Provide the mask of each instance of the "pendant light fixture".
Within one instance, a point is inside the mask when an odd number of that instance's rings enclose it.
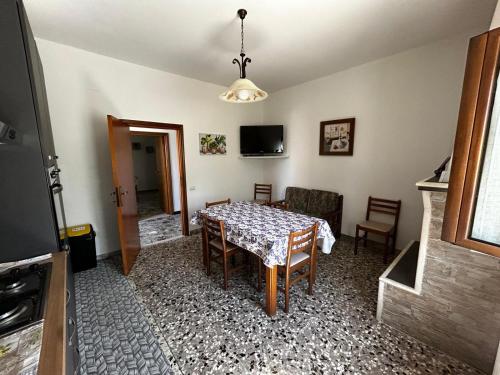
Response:
[[[240,52],[241,62],[235,57],[232,62],[234,64],[238,64],[240,73],[240,78],[235,81],[228,89],[228,90],[220,95],[219,98],[224,101],[234,103],[251,103],[261,101],[267,98],[268,94],[264,91],[260,89],[250,80],[246,78],[246,65],[251,62],[251,58],[245,57],[244,40],[244,28],[243,21],[248,12],[244,9],[239,9],[237,13],[241,21],[241,50]]]

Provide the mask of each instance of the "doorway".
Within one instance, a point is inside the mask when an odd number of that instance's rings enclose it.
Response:
[[[168,133],[169,140],[175,137],[175,153],[169,152],[167,156],[176,155],[177,159],[179,200],[180,200],[180,208],[179,221],[182,235],[189,235],[185,170],[183,125],[123,119],[118,119],[108,114],[108,131],[114,189],[113,194],[116,206],[123,270],[125,276],[130,272],[141,249],[139,230],[139,214],[138,209],[136,179],[134,168],[134,163],[132,137],[138,135],[144,135],[155,138],[156,145],[155,149],[163,150],[164,156],[158,155],[159,159],[167,160],[166,146],[170,147],[171,143],[166,141]],[[159,188],[160,204],[163,213],[169,216],[168,212],[174,213],[174,184],[161,181],[158,184],[165,183],[165,187]],[[168,175],[167,171],[161,171],[161,177],[167,179]],[[168,169],[167,163],[163,161],[162,168]],[[172,157],[169,164],[172,171]],[[169,186],[172,191],[168,193]],[[153,150],[156,159],[157,155]]]
[[[177,149],[174,130],[164,130],[159,132],[131,131],[131,137],[132,153],[137,206],[140,243],[141,247],[147,246],[181,236],[182,232],[180,217],[181,208],[180,195],[180,177],[177,157],[175,153]]]

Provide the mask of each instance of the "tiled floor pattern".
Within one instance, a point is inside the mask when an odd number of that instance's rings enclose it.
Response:
[[[122,275],[119,263],[109,259],[99,261],[97,268],[75,274],[75,282],[77,309],[77,321],[80,355],[82,360],[80,369],[82,375],[101,374],[135,374],[148,375],[169,374],[173,373],[147,320],[126,278]]]
[[[404,334],[376,321],[375,316],[378,282],[378,277],[386,267],[382,262],[382,253],[373,249],[360,249],[358,256],[353,256],[353,238],[341,237],[331,255],[320,254],[314,297],[306,295],[304,283],[292,287],[290,313],[286,314],[280,309],[274,318],[267,317],[262,309],[263,293],[257,293],[254,287],[256,279],[244,274],[236,274],[231,277],[229,291],[221,289],[221,270],[214,266],[214,275],[208,278],[202,267],[199,235],[151,246],[142,251],[130,276],[140,297],[156,324],[154,330],[162,335],[179,369],[185,374],[393,374],[480,374],[480,372]],[[279,293],[279,307],[283,307],[283,297]]]
[[[180,220],[180,214],[168,215],[161,210],[158,191],[149,191],[145,192],[137,192],[139,221],[139,231],[141,247],[168,240],[182,235]]]

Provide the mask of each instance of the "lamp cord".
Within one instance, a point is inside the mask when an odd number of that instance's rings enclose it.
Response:
[[[244,45],[244,30],[243,19],[241,19],[241,48],[240,55],[244,55],[245,54]]]

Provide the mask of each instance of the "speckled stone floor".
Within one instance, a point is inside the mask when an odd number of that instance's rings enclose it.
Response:
[[[139,221],[139,231],[141,247],[149,246],[149,245],[165,241],[182,235],[180,220],[180,215],[168,215],[162,214],[145,219]]]
[[[314,297],[305,294],[305,284],[296,284],[291,291],[291,306],[289,314],[282,312],[283,298],[279,292],[279,311],[275,317],[269,319],[262,308],[264,294],[255,291],[256,278],[244,273],[232,275],[228,292],[221,289],[222,275],[218,267],[214,266],[214,274],[208,279],[201,263],[200,236],[193,236],[152,246],[142,251],[129,278],[158,336],[163,338],[164,346],[173,367],[184,374],[437,374],[480,374],[482,373],[398,331],[377,322],[375,316],[379,276],[387,266],[382,263],[382,253],[378,250],[361,248],[357,257],[352,254],[353,238],[341,237],[330,256],[320,253]]]
[[[159,199],[160,199],[158,191],[146,191],[137,193],[139,221],[139,228],[140,242],[142,247],[171,239],[182,235],[182,231],[180,221],[180,214],[168,215],[163,212],[160,206]]]
[[[139,220],[146,219],[149,217],[156,216],[163,213],[160,204],[160,195],[158,190],[152,190],[148,191],[140,191],[136,193],[137,205]]]

